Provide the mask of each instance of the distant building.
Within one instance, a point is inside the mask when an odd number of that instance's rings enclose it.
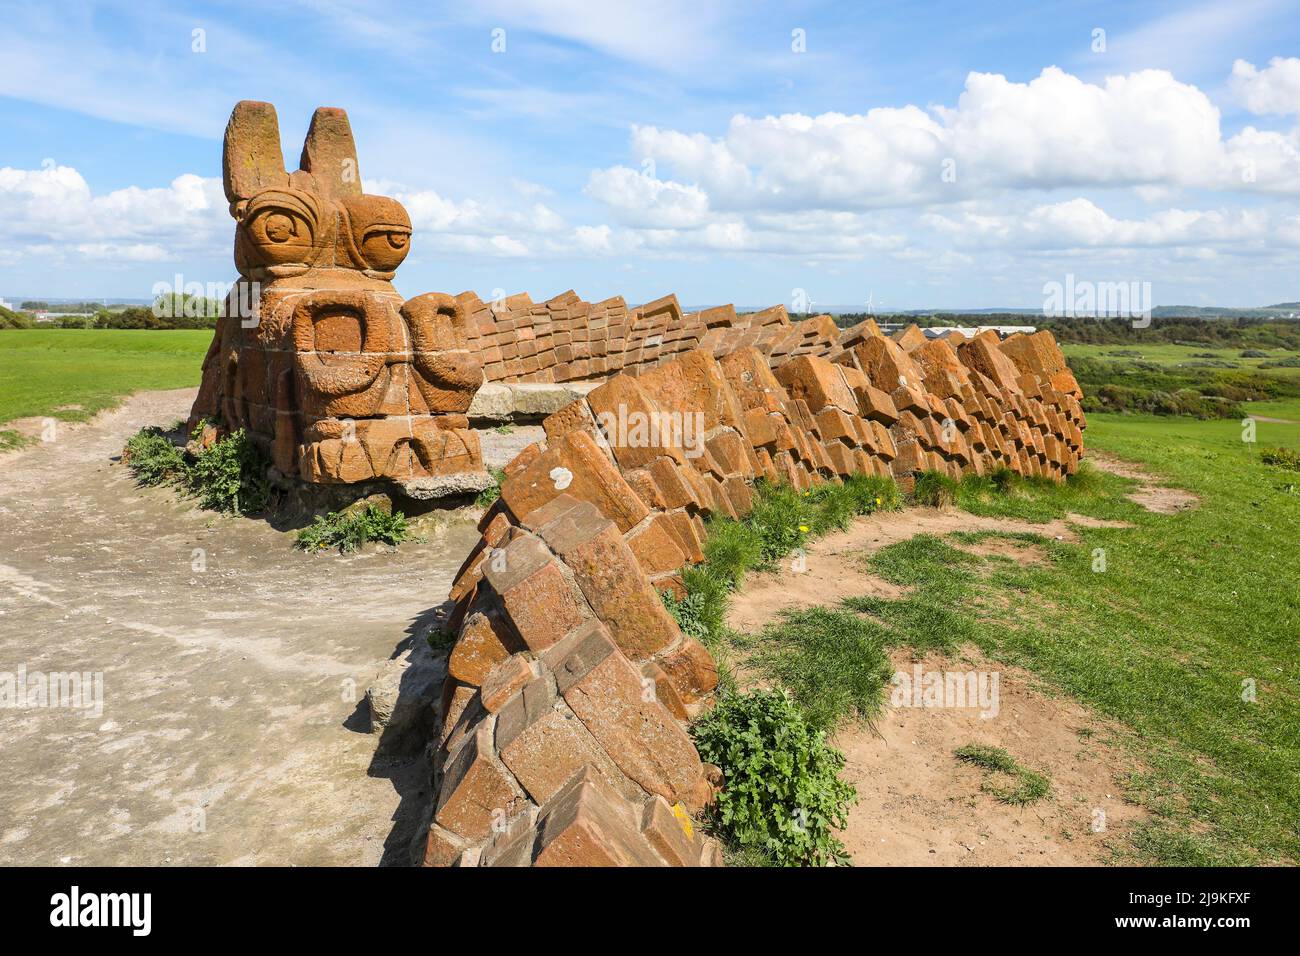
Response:
[[[972,338],[982,332],[992,330],[1004,339],[1016,333],[1031,334],[1036,331],[1036,326],[994,326],[986,325],[973,327],[924,327],[920,330],[929,338],[938,338],[953,332],[957,332],[968,338]],[[909,324],[893,323],[879,325],[883,334],[892,335],[909,327]]]
[[[66,318],[78,318],[91,317],[94,313],[82,312],[56,312],[41,310],[32,313],[34,321],[39,323],[46,322],[57,322]]]
[[[10,311],[16,311],[15,307],[11,303],[4,299],[0,297],[0,308],[6,309]]]

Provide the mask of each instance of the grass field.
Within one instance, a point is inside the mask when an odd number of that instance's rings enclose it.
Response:
[[[1167,344],[1104,345],[1082,344],[1065,344],[1061,348],[1069,359],[1090,358],[1108,361],[1140,361],[1151,362],[1170,369],[1179,368],[1190,370],[1214,368],[1201,363],[1212,362],[1227,363],[1239,370],[1259,370],[1261,365],[1297,358],[1297,352],[1279,348],[1266,349],[1267,358],[1241,358],[1242,348],[1216,348],[1202,345],[1190,346]],[[1283,367],[1263,370],[1270,374],[1285,378],[1300,378],[1300,367]]]
[[[1285,400],[1250,402],[1244,404],[1250,416],[1263,416],[1296,422],[1300,422],[1300,399],[1283,399]]]
[[[1155,812],[1155,822],[1138,831],[1133,848],[1139,859],[1172,864],[1300,862],[1300,491],[1300,475],[1260,464],[1257,447],[1242,442],[1238,423],[1096,415],[1086,435],[1089,445],[1148,465],[1151,470],[1200,496],[1199,508],[1173,515],[1147,513],[1122,497],[1124,480],[1105,475],[1096,495],[1078,495],[1067,490],[1033,499],[981,498],[961,501],[971,511],[1042,518],[1071,511],[1130,521],[1135,529],[1084,529],[1081,544],[1044,541],[1050,560],[1046,566],[1000,564],[989,576],[968,582],[966,611],[977,642],[988,652],[1038,672],[1062,689],[1137,731],[1137,747],[1153,771],[1129,782],[1130,796]],[[1259,444],[1300,445],[1300,426],[1260,423]],[[1097,547],[1105,550],[1105,572],[1093,571]],[[908,601],[921,600],[939,585],[930,582]],[[955,597],[945,584],[942,601]],[[1253,686],[1254,701],[1242,699]]]
[[[34,329],[0,331],[0,425],[18,418],[36,416],[71,421],[86,420],[135,391],[178,388],[198,385],[202,358],[212,338],[212,331],[88,330]],[[15,432],[0,428],[0,446],[17,441]]]

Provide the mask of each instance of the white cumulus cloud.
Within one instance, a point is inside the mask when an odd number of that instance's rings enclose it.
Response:
[[[1229,86],[1250,112],[1261,115],[1274,114],[1280,115],[1300,114],[1300,57],[1273,57],[1265,69],[1259,70],[1250,62],[1240,59],[1234,62]]]

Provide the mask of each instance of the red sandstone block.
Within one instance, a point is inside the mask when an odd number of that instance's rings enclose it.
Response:
[[[491,728],[484,721],[448,760],[443,771],[442,785],[434,818],[437,824],[466,839],[479,840],[488,836],[495,815],[511,816],[518,809],[523,798],[514,779],[495,757],[493,752]]]
[[[534,678],[527,655],[517,652],[495,665],[484,680],[480,690],[480,698],[484,709],[491,713],[498,712],[506,702]]]
[[[831,460],[836,473],[843,477],[847,477],[857,471],[854,457],[849,447],[840,442],[831,442],[826,445],[826,450]]]
[[[648,694],[653,694],[654,698],[677,720],[684,722],[690,720],[686,705],[677,688],[668,675],[659,664],[652,660],[644,663],[641,667],[643,691]]]
[[[775,377],[786,389],[791,398],[804,401],[810,411],[819,411],[829,406],[835,406],[847,412],[856,412],[858,408],[857,399],[846,384],[837,366],[827,360],[812,356],[803,356],[786,362],[775,370]]]
[[[724,430],[715,435],[706,442],[706,447],[725,475],[734,475],[751,476],[752,474],[747,453],[748,447],[744,438],[736,431]]]
[[[537,538],[531,535],[521,535],[507,548],[494,554],[486,564],[485,577],[499,597],[503,608],[515,632],[532,651],[537,652],[550,646],[584,619],[585,612],[556,560]]]
[[[422,862],[423,867],[451,867],[469,846],[465,840],[435,824],[430,825]]]
[[[590,502],[626,532],[646,516],[648,510],[590,435],[580,430],[565,435],[501,485],[501,498],[516,518],[523,520],[533,510],[562,493]]]
[[[712,356],[700,350],[684,353],[672,361],[645,372],[636,380],[650,397],[665,409],[688,415],[701,414],[703,418],[703,432],[708,433],[720,425],[726,425],[736,428],[742,427],[741,408],[718,363]]]
[[[637,821],[627,819],[627,811],[615,795],[602,785],[594,774],[580,773],[541,810],[535,866],[598,867],[656,866],[665,865],[638,830]]]
[[[675,426],[682,420],[671,418],[649,397],[636,380],[627,375],[618,375],[588,394],[587,401],[620,467],[626,469],[641,467],[660,457],[667,456],[677,461],[683,460],[683,429]]]
[[[571,403],[543,420],[543,425],[548,443],[553,443],[571,431],[582,430],[594,436],[596,428],[595,420],[585,399],[580,399]]]
[[[750,441],[754,447],[774,446],[779,436],[779,427],[783,421],[780,417],[762,408],[752,408],[745,413],[745,428]]]
[[[698,866],[703,852],[703,836],[699,833],[693,820],[681,805],[673,806],[661,797],[652,795],[645,802],[641,822],[641,831],[654,849],[670,866]]]
[[[651,463],[647,469],[657,488],[666,508],[673,509],[688,506],[699,506],[699,500],[693,481],[687,476],[693,473],[689,469],[679,466],[670,459],[662,458]]]
[[[687,557],[679,543],[670,518],[665,513],[654,516],[641,530],[631,533],[626,541],[644,573],[651,576],[677,570],[687,563]]]
[[[643,661],[676,640],[679,631],[631,550],[614,525],[586,501],[572,508],[538,530],[546,543],[563,558],[578,586],[597,615],[609,628],[619,648],[633,660]]]
[[[515,652],[523,649],[523,644],[508,623],[496,609],[486,606],[481,610],[470,613],[462,626],[457,640],[448,659],[448,672],[459,681],[476,686],[482,685],[491,670]]]
[[[726,478],[722,483],[722,489],[730,504],[733,512],[739,517],[743,518],[751,512],[753,507],[753,491],[747,479],[738,475]]]
[[[818,430],[823,441],[842,439],[852,442],[858,441],[858,431],[849,415],[839,408],[833,406],[824,409],[815,416]]]
[[[786,393],[773,374],[767,360],[755,349],[750,347],[736,350],[722,356],[720,363],[724,376],[731,387],[741,408],[747,410],[761,409],[768,412],[783,411],[786,399]]]
[[[502,761],[535,802],[542,804],[551,799],[584,767],[588,767],[623,799],[634,799],[641,789],[625,777],[578,718],[564,704],[558,704],[552,677],[548,674],[528,686],[507,703],[497,720],[495,742]]]
[[[594,622],[545,654],[543,660],[555,675],[559,693],[620,769],[647,792],[660,794],[672,802],[682,801],[691,810],[698,810],[707,796],[702,792],[703,770],[688,734],[647,689],[639,672],[618,652],[605,628]]]
[[[696,528],[689,515],[685,511],[679,510],[667,514],[666,516],[683,552],[690,562],[697,563],[703,560],[703,540],[698,534]]]
[[[659,664],[669,676],[683,700],[691,704],[710,694],[716,687],[718,679],[717,666],[707,649],[695,639],[683,636],[679,646],[657,659]]]
[[[897,445],[897,457],[889,464],[894,475],[900,475],[916,473],[926,470],[928,466],[928,459],[927,454],[917,441],[908,441]]]

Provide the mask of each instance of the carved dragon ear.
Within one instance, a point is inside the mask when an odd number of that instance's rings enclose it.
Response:
[[[263,189],[273,187],[283,188],[289,185],[289,175],[285,170],[276,111],[272,104],[254,101],[241,101],[234,107],[225,132],[223,159],[223,178],[225,193],[234,213],[236,205],[247,200]]]
[[[337,199],[348,196],[361,196],[362,190],[355,144],[346,110],[321,106],[313,115],[300,158],[300,171],[309,174],[315,192],[320,196]]]

